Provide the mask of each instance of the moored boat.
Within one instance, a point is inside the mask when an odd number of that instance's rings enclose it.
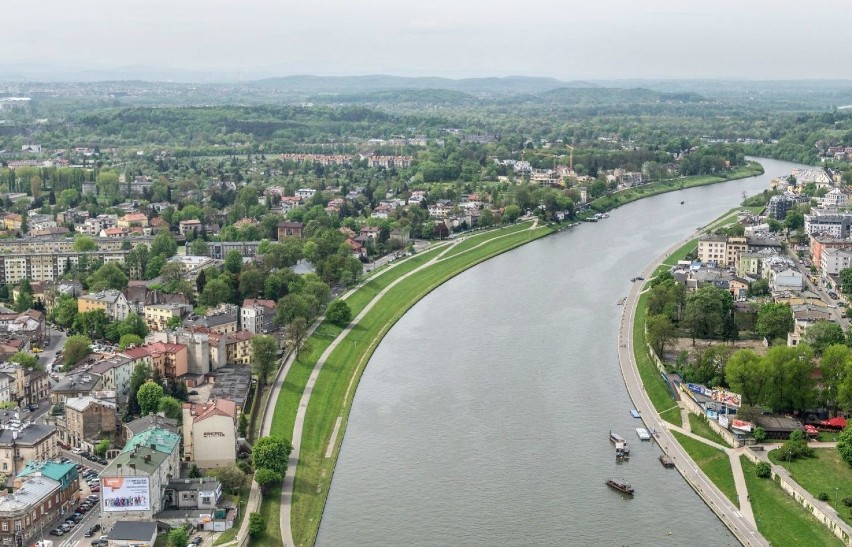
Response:
[[[661,454],[659,457],[659,461],[660,461],[664,468],[671,468],[675,467],[675,465],[673,461],[669,456],[665,454]]]
[[[634,488],[627,482],[614,479],[610,479],[606,481],[607,485],[625,494],[632,496],[634,495]]]
[[[637,428],[636,431],[637,434],[641,440],[650,440],[651,436],[647,429],[643,428]]]

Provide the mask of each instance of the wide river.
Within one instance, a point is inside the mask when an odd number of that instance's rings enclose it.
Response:
[[[616,336],[621,309],[616,303],[629,292],[630,280],[668,247],[741,202],[744,190],[750,196],[767,188],[770,178],[789,175],[795,164],[761,159],[765,175],[649,197],[612,211],[608,219],[538,240],[488,261],[452,279],[419,302],[393,327],[372,357],[357,390],[317,541],[322,546],[359,545],[681,545],[706,546],[739,544],[675,470],[664,470],[657,460],[658,447],[638,440],[634,430],[641,425],[629,415],[631,403],[618,368]],[[629,462],[617,465],[607,433],[612,429],[627,437],[633,452]],[[603,484],[609,477],[627,478],[637,491],[629,501]]]

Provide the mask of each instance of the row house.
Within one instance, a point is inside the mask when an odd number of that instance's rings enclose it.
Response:
[[[120,422],[117,415],[118,410],[115,402],[102,399],[97,399],[91,396],[86,396],[78,398],[70,398],[65,401],[64,408],[64,416],[56,419],[61,441],[72,447],[86,446],[88,448],[95,446],[103,434],[111,437],[116,434],[117,426]]]
[[[28,461],[37,460],[50,460],[58,457],[58,435],[56,427],[52,425],[29,423],[21,423],[13,420],[7,423],[4,428],[0,430],[0,473],[10,476],[16,475]]]
[[[127,349],[122,353],[134,361],[134,369],[137,363],[143,363],[158,371],[163,378],[174,380],[188,373],[188,353],[186,344],[155,342],[136,347]]]
[[[115,394],[115,399],[118,404],[123,404],[127,399],[129,394],[130,380],[134,368],[132,360],[128,356],[121,354],[113,354],[93,364],[88,371],[92,374],[99,375],[101,378],[99,389],[106,392]]]
[[[62,501],[60,491],[60,483],[44,476],[38,476],[22,482],[20,487],[12,494],[0,496],[0,544],[7,546],[20,546],[33,544],[41,539],[43,530],[49,527],[61,515],[65,514],[69,506],[68,500]]]
[[[83,370],[68,374],[53,386],[50,391],[51,402],[55,405],[63,405],[68,399],[92,396],[103,391],[102,375],[88,370]]]

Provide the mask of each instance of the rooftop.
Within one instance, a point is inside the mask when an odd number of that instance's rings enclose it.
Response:
[[[113,526],[107,538],[112,541],[132,540],[143,541],[150,541],[156,536],[157,530],[157,523],[150,521],[117,521]]]
[[[178,434],[163,428],[156,427],[140,432],[129,439],[122,450],[122,453],[127,453],[137,447],[153,447],[159,452],[168,454],[174,451],[180,443],[181,438]]]
[[[14,442],[20,445],[33,445],[56,433],[56,427],[51,425],[25,423],[16,427],[7,424],[0,432],[0,445],[6,446],[10,445]]]
[[[25,482],[13,493],[0,498],[0,514],[11,512],[17,512],[27,510],[38,503],[61,486],[58,481],[45,477],[33,477]]]

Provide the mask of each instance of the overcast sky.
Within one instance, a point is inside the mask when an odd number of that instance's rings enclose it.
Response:
[[[81,2],[42,0],[35,2],[6,2],[1,13],[5,22],[0,39],[0,65],[31,64],[102,69],[135,66],[164,67],[218,72],[229,78],[297,74],[338,75],[370,74],[427,75],[454,77],[524,75],[576,79],[652,78],[852,79],[852,63],[846,62],[852,46],[852,8],[843,1],[739,0],[585,0],[299,0],[88,0]]]

